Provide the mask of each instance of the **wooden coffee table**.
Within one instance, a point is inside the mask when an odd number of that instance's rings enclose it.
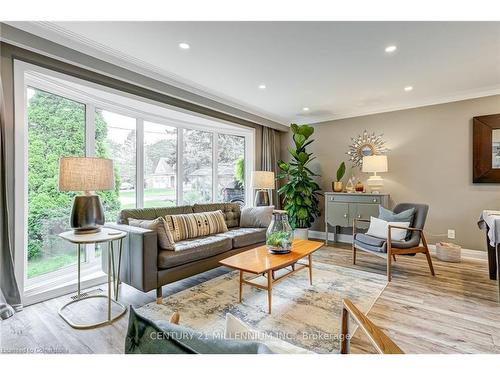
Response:
[[[220,261],[220,264],[236,270],[240,270],[239,281],[239,301],[241,304],[243,284],[247,284],[268,291],[268,311],[271,315],[272,303],[272,289],[274,285],[295,273],[305,268],[309,268],[309,278],[311,286],[312,284],[312,253],[319,249],[324,245],[322,242],[306,240],[294,240],[292,246],[292,251],[287,254],[270,254],[265,245],[234,255]],[[267,277],[267,285],[262,285],[251,281],[254,279],[261,276]],[[291,265],[291,270],[275,278],[275,271],[283,269]],[[245,272],[257,275],[247,279],[243,277]],[[308,257],[308,263],[302,263],[298,261]]]

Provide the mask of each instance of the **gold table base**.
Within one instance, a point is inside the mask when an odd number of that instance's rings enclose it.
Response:
[[[62,319],[73,328],[78,329],[90,329],[111,324],[113,322],[118,319],[126,313],[127,309],[124,305],[118,302],[118,297],[120,281],[119,279],[120,275],[121,259],[123,244],[123,238],[119,238],[119,245],[118,269],[115,273],[114,254],[114,249],[113,240],[108,242],[108,288],[107,295],[101,295],[81,296],[80,279],[80,262],[81,244],[77,243],[78,251],[78,262],[77,266],[78,272],[78,286],[76,299],[67,303],[60,308],[58,312]],[[74,322],[66,316],[63,310],[71,305],[92,298],[107,298],[108,304],[107,319],[105,320],[90,324],[79,324]],[[120,312],[113,316],[111,307],[113,303],[120,307]],[[114,299],[110,296],[114,293]]]

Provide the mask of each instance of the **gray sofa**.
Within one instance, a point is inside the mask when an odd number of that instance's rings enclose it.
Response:
[[[120,277],[121,281],[139,290],[146,292],[156,289],[157,293],[157,302],[161,304],[162,296],[162,286],[197,274],[219,266],[220,260],[264,243],[266,228],[240,228],[240,205],[233,203],[215,203],[211,204],[196,204],[192,206],[186,206],[121,210],[117,224],[107,223],[106,227],[112,227],[127,232],[128,236],[124,239]],[[158,249],[157,232],[128,225],[128,218],[151,220],[167,215],[214,211],[222,210],[229,232],[176,242],[176,251]],[[107,273],[107,256],[102,256],[102,270]]]

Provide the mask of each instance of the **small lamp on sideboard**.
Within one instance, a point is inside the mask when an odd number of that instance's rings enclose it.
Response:
[[[257,189],[255,197],[254,206],[269,206],[270,204],[269,194],[268,189],[275,189],[275,179],[274,172],[264,171],[253,171],[251,177],[251,184],[253,189]]]
[[[380,193],[384,185],[383,178],[376,173],[387,172],[388,170],[388,164],[386,155],[374,155],[370,156],[363,156],[362,172],[375,173],[371,176],[370,176],[367,182],[369,188],[372,193]]]
[[[71,214],[70,223],[76,234],[80,234],[95,233],[100,231],[105,222],[104,210],[101,202],[99,196],[92,193],[96,191],[111,190],[114,188],[114,180],[113,161],[109,159],[89,157],[64,157],[60,159],[59,178],[59,191],[83,191],[85,195],[78,195],[74,197],[73,205]]]

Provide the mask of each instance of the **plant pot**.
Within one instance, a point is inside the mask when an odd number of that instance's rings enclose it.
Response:
[[[343,190],[343,182],[341,181],[334,181],[332,184],[332,188],[334,192],[342,192]]]
[[[309,229],[307,228],[296,228],[294,231],[294,239],[300,239],[307,240],[308,238],[308,233]]]

